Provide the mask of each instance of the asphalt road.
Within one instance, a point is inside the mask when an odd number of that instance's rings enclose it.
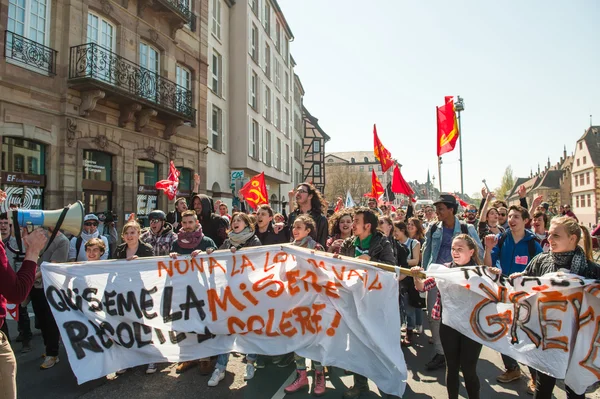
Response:
[[[282,369],[267,362],[266,368],[257,370],[255,378],[247,382],[243,380],[245,366],[242,362],[243,356],[232,356],[227,369],[226,377],[216,388],[207,387],[208,376],[200,376],[198,368],[193,368],[180,375],[175,373],[175,365],[161,364],[157,373],[153,375],[145,375],[145,367],[137,367],[120,376],[113,376],[78,385],[68,362],[66,354],[61,346],[60,362],[52,369],[40,371],[39,366],[42,362],[43,343],[38,330],[34,330],[33,351],[24,354],[20,353],[21,344],[13,342],[18,364],[17,382],[20,398],[68,399],[73,398],[96,399],[113,398],[150,399],[174,398],[181,399],[192,398],[245,399],[305,399],[313,397],[308,393],[299,393],[286,396],[282,389],[295,377],[295,369],[293,365]],[[417,338],[414,346],[404,350],[410,378],[403,399],[447,398],[444,382],[444,370],[426,371],[425,366],[432,356],[432,345],[428,344],[428,336],[424,334]],[[507,384],[496,383],[495,377],[502,372],[502,362],[499,354],[484,347],[478,365],[482,389],[481,398],[533,398],[526,393],[527,371],[523,366],[524,377],[518,381]],[[346,376],[342,370],[332,367],[327,378],[327,392],[322,398],[326,399],[335,398],[339,399],[346,388],[352,386],[352,376]],[[560,383],[555,390],[556,399],[567,399]],[[8,321],[12,338],[17,337],[16,322]],[[379,398],[378,390],[372,385],[371,393],[360,398]],[[600,399],[598,391],[587,395],[591,399]],[[461,397],[466,397],[466,390],[461,386]]]

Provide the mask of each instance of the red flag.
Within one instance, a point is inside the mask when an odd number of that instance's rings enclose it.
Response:
[[[173,161],[170,161],[170,170],[169,175],[167,180],[162,180],[155,183],[155,187],[160,190],[161,190],[168,196],[169,200],[175,199],[178,187],[179,181],[180,172],[174,165]]]
[[[396,165],[393,172],[392,187],[392,192],[395,193],[407,195],[409,197],[411,197],[412,202],[417,202],[413,197],[415,193],[413,189],[410,186],[405,180],[402,175],[397,165]]]
[[[437,151],[438,157],[445,153],[452,151],[454,149],[460,133],[458,127],[457,119],[452,96],[446,96],[444,105],[440,107],[436,107],[437,125]]]
[[[384,189],[377,176],[374,170],[372,172],[372,189],[371,193],[364,194],[364,196],[369,197],[371,197],[377,199],[384,193]]]
[[[338,197],[338,198],[335,209],[334,208],[334,213],[340,211],[342,208],[343,210],[343,201],[342,197]]]
[[[461,206],[464,208],[466,208],[469,204],[461,199],[455,194],[450,194],[456,198],[460,205]]]
[[[256,210],[258,207],[260,205],[269,203],[268,198],[268,194],[267,190],[264,175],[264,171],[262,173],[253,177],[249,182],[244,185],[240,191],[240,195],[245,199],[252,208]]]
[[[374,124],[373,134],[374,136],[374,154],[376,158],[380,162],[383,172],[386,172],[392,165],[393,167],[394,162],[391,157],[391,153],[385,148],[379,139],[377,134],[376,125]]]

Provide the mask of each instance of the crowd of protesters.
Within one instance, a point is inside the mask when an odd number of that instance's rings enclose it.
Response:
[[[426,365],[428,371],[446,367],[446,387],[450,398],[458,398],[459,372],[462,371],[469,398],[479,398],[480,385],[476,365],[483,346],[442,323],[441,299],[434,278],[420,278],[433,263],[450,266],[486,265],[491,272],[513,277],[518,275],[539,276],[563,268],[586,277],[600,278],[599,268],[592,260],[588,230],[578,223],[568,206],[562,207],[562,215],[550,215],[548,204],[539,196],[529,208],[522,188],[520,205],[509,205],[483,188],[481,206],[469,205],[462,212],[455,196],[443,194],[431,205],[415,210],[410,200],[405,210],[369,197],[366,207],[343,208],[328,216],[328,206],[319,191],[311,183],[302,183],[289,193],[289,208],[279,215],[268,205],[261,205],[252,213],[233,212],[230,216],[227,205],[202,194],[176,199],[173,211],[166,214],[158,209],[148,214],[149,227],[143,230],[137,221],[128,221],[121,230],[121,245],[116,245],[115,234],[99,234],[99,218],[92,214],[84,216],[84,229],[80,236],[69,239],[60,233],[39,259],[37,255],[43,247],[26,237],[27,253],[23,259],[16,259],[9,249],[16,246],[7,215],[0,215],[0,231],[4,245],[0,249],[0,323],[3,327],[0,337],[0,359],[7,352],[8,334],[5,323],[5,298],[14,303],[26,303],[27,297],[32,301],[37,327],[41,329],[45,346],[45,358],[40,367],[46,370],[58,363],[59,332],[43,293],[40,270],[35,265],[42,262],[95,261],[110,258],[132,260],[140,257],[189,255],[193,257],[218,250],[236,251],[255,246],[287,243],[314,250],[413,269],[413,275],[399,275],[399,304],[402,326],[398,342],[403,347],[411,347],[416,334],[424,334],[424,318],[428,320],[431,350],[421,355],[432,357]],[[284,390],[288,393],[309,390],[317,397],[325,393],[326,365],[313,361],[314,376],[310,382],[305,358],[289,353],[270,358],[270,363],[284,368],[295,361],[297,376]],[[178,363],[176,370],[180,374],[198,365],[200,374],[210,376],[205,383],[213,388],[224,378],[230,354],[222,354],[216,357]],[[551,397],[556,379],[531,368],[528,392],[538,399]],[[521,367],[516,360],[502,354],[506,370],[496,378],[498,382],[507,384],[521,378]],[[358,398],[369,390],[368,378],[354,373],[354,385],[342,394],[347,399]],[[263,356],[247,353],[244,380],[250,380],[265,364]],[[22,344],[22,351],[30,351],[31,329],[29,318],[23,316],[19,323],[19,335],[16,340]],[[568,399],[584,398],[567,387]],[[157,364],[148,364],[145,372],[151,374],[157,371]],[[4,385],[6,373],[2,362],[0,385]],[[34,236],[42,242],[42,232],[36,231]],[[23,305],[20,310],[26,315],[28,310]]]

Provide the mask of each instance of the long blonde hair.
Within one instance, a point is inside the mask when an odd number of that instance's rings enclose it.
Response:
[[[563,226],[569,236],[574,235],[576,238],[576,244],[577,246],[583,237],[583,249],[587,260],[593,260],[592,245],[591,237],[589,232],[587,228],[578,224],[578,223],[574,218],[567,216],[560,216],[562,217],[555,218],[551,220],[551,225],[558,225]]]

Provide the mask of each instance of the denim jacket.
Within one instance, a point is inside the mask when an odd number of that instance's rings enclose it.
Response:
[[[425,238],[425,242],[423,246],[423,265],[424,269],[427,269],[431,263],[434,263],[438,256],[442,240],[443,232],[443,222],[438,222],[436,230],[432,237],[431,231],[431,227],[429,228]],[[475,227],[470,224],[466,224],[469,235],[475,242],[477,244],[479,253],[483,255],[483,248]],[[455,215],[455,222],[453,236],[454,237],[462,233],[460,221]]]

